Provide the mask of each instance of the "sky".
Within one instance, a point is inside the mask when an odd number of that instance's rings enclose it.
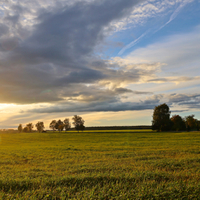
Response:
[[[16,128],[20,123],[24,126],[30,122],[34,124],[39,121],[43,121],[47,130],[52,120],[71,118],[75,115],[80,115],[85,121],[85,126],[115,126],[138,125],[151,125],[153,110],[155,106],[165,103],[170,107],[171,115],[178,114],[182,117],[193,114],[200,120],[200,0],[83,0],[1,0],[0,5],[0,112],[1,117],[0,128]]]

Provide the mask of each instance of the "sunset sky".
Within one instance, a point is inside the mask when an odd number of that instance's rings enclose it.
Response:
[[[193,113],[200,120],[200,0],[72,0],[1,0],[0,5],[0,115],[0,128],[16,128],[21,122],[24,126],[30,122],[43,121],[48,130],[50,121],[54,120],[69,118],[76,114],[83,117],[86,126],[133,125],[150,125],[154,107],[163,103],[167,103],[172,111],[171,115],[178,114],[184,117]]]

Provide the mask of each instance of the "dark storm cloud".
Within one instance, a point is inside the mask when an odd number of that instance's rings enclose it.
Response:
[[[104,111],[104,112],[108,111],[119,112],[117,111],[135,110],[139,110],[154,109],[154,108],[159,102],[160,101],[151,100],[153,101],[148,101],[148,103],[145,101],[137,103],[128,102],[122,103],[124,102],[118,102],[116,99],[115,101],[111,101],[101,102],[86,104],[76,105],[78,104],[64,105],[60,105],[52,106],[44,108],[41,108],[29,110],[29,112],[35,113],[45,113],[64,112],[95,112]]]
[[[74,100],[83,102],[94,101],[98,101],[102,102],[102,99],[110,101],[118,100],[118,95],[132,91],[124,88],[119,88],[121,83],[131,83],[136,81],[147,72],[137,69],[128,72],[121,69],[115,70],[116,64],[111,64],[106,61],[101,59],[93,54],[98,45],[103,42],[109,30],[111,30],[110,24],[129,15],[133,7],[141,0],[104,0],[106,1],[78,2],[50,10],[47,8],[37,9],[36,16],[28,25],[24,25],[25,16],[29,13],[33,12],[32,9],[21,3],[11,5],[9,10],[5,13],[0,26],[0,57],[0,78],[1,82],[0,89],[1,92],[0,103],[15,103],[22,104],[31,103],[52,102]],[[112,85],[112,91],[103,87]]]
[[[138,102],[121,102],[121,100],[120,99],[115,97],[116,96],[109,95],[109,91],[108,90],[106,94],[101,94],[98,99],[95,95],[94,99],[88,99],[89,97],[88,95],[86,100],[85,98],[85,103],[84,101],[80,103],[80,101],[78,104],[74,102],[68,103],[70,102],[64,102],[54,105],[46,106],[40,107],[42,108],[32,109],[27,112],[34,113],[41,113],[72,112],[95,112],[104,111],[104,112],[108,111],[119,112],[117,111],[136,110],[143,110],[152,109],[159,104],[162,97],[162,95],[154,95],[148,99]]]
[[[81,59],[85,60],[85,56],[92,54],[94,49],[97,44],[101,42],[104,38],[104,28],[108,26],[113,20],[117,20],[130,13],[131,9],[139,0],[135,1],[125,0],[126,1],[119,0],[115,1],[108,0],[104,1],[97,1],[90,3],[83,2],[79,2],[71,6],[67,6],[61,10],[56,13],[52,12],[52,13],[42,10],[42,13],[38,17],[39,24],[34,27],[34,31],[30,37],[26,41],[21,44],[20,52],[33,59],[33,57],[36,59],[40,58],[44,60],[55,62],[66,62],[64,67],[84,67],[83,63],[79,63]]]
[[[48,106],[44,106],[40,108],[34,109],[29,110],[28,112],[35,113],[43,113],[66,112],[92,112],[107,111],[111,111],[115,112],[129,110],[146,110],[148,109],[153,110],[157,106],[163,103],[167,103],[168,106],[171,107],[172,112],[183,112],[189,109],[194,108],[199,108],[200,104],[200,94],[186,95],[188,94],[175,94],[177,93],[167,95],[165,94],[153,95],[149,97],[145,100],[137,102],[122,102],[120,98],[117,98],[120,93],[120,95],[130,93],[137,96],[137,91],[133,91],[125,88],[118,88],[113,91],[109,90],[105,91],[98,90],[98,88],[92,87],[92,91],[91,88],[85,89],[84,88],[84,92],[74,93],[73,97],[68,98],[73,101],[68,102],[64,101],[57,104],[53,104]],[[184,109],[178,110],[173,110],[173,106],[178,105],[184,106]],[[94,94],[93,93],[97,88],[98,92]],[[144,91],[143,94],[147,94]]]

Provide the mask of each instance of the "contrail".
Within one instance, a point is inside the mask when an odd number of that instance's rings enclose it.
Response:
[[[152,34],[154,34],[163,28],[177,17],[177,16],[181,11],[181,9],[187,5],[187,4],[192,2],[194,0],[192,0],[188,2],[186,1],[185,1],[179,5],[177,9],[174,11],[170,17],[170,19],[163,25],[157,30]],[[122,55],[126,50],[132,47],[140,41],[149,31],[146,31],[146,32],[142,34],[142,35],[132,42],[127,45],[123,48],[122,48],[118,54],[118,55]]]
[[[175,19],[180,12],[183,7],[184,7],[189,3],[191,3],[191,1],[189,2],[185,2],[187,1],[184,2],[178,6],[178,7],[173,13],[170,17],[170,19],[163,25],[157,30],[153,33],[155,33],[162,29],[163,28],[168,24]]]
[[[126,50],[132,47],[136,44],[146,35],[148,31],[147,31],[144,33],[139,37],[135,40],[130,43],[123,48],[122,48],[118,54],[118,55],[122,55]]]

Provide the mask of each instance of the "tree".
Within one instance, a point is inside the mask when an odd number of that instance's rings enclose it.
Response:
[[[64,121],[64,125],[65,131],[69,130],[71,127],[71,123],[70,123],[68,118],[67,117]]]
[[[173,122],[172,130],[179,131],[181,131],[186,130],[186,126],[184,120],[178,115],[173,115],[171,118],[172,124]]]
[[[22,124],[19,124],[18,129],[19,132],[21,133],[23,130]]]
[[[64,127],[64,124],[60,124],[58,127],[58,131],[61,132],[59,131],[63,131]]]
[[[56,128],[55,129],[57,121],[56,120],[52,120],[52,121],[49,126],[49,128],[51,128],[54,132]]]
[[[152,123],[152,130],[163,131],[167,131],[171,130],[172,127],[172,123],[170,119],[170,113],[171,113],[167,104],[163,103],[165,104],[162,104],[154,108],[153,118]]]
[[[192,128],[193,130],[197,128],[197,122],[195,121],[197,121],[194,117],[194,115],[190,115],[185,117],[185,122],[187,131],[190,131]]]
[[[200,129],[200,121],[196,120],[196,128],[198,132]]]
[[[27,126],[23,128],[23,132],[27,133],[28,131],[29,133],[29,128]]]
[[[63,130],[64,126],[64,124],[60,119],[56,122],[55,129],[58,129],[59,132]]]
[[[76,130],[80,131],[78,130],[83,131],[84,131],[85,127],[83,124],[80,124],[80,125],[76,127]]]
[[[39,122],[35,125],[39,133],[41,133],[43,131],[45,127],[44,128],[44,123],[43,122]]]
[[[79,132],[79,130],[83,130],[82,131],[85,129],[84,122],[86,122],[82,119],[83,118],[77,115],[73,115],[75,116],[71,119],[74,121],[73,124],[74,125],[76,130]]]
[[[34,127],[32,123],[27,124],[26,126],[28,130],[28,132],[32,132],[33,127]]]

